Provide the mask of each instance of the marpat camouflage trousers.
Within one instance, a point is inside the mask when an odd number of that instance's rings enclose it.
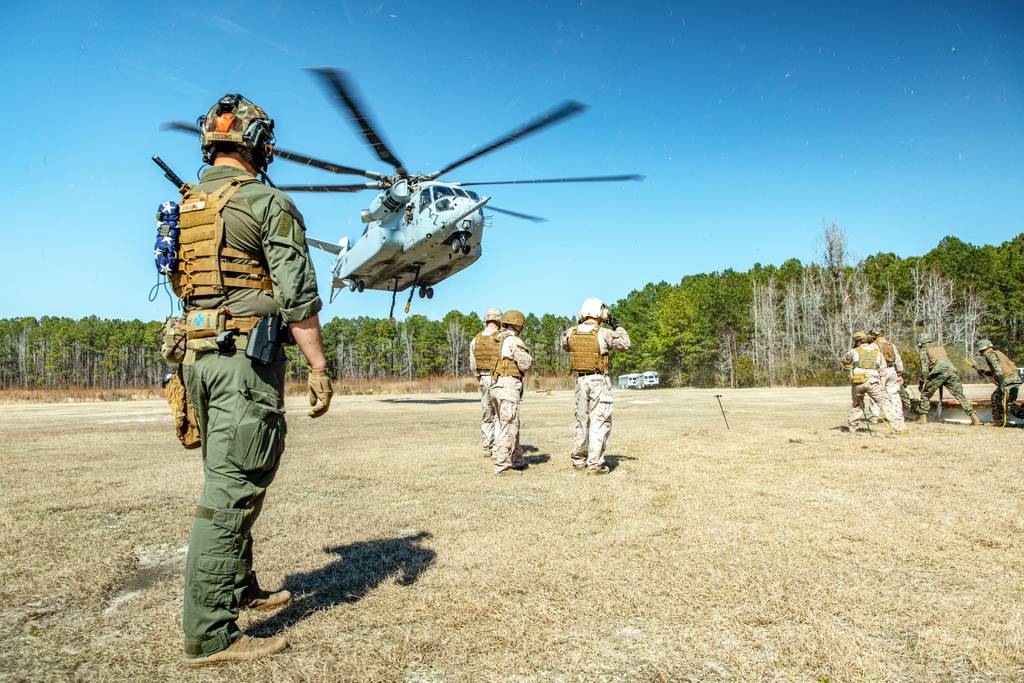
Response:
[[[918,409],[918,414],[927,414],[930,408],[930,401],[933,394],[941,387],[947,388],[959,402],[964,412],[968,414],[975,410],[965,396],[959,377],[955,370],[942,370],[932,374],[926,379],[922,389]]]
[[[512,377],[502,376],[493,382],[490,393],[496,420],[492,450],[495,473],[508,469],[523,462],[523,454],[519,439],[520,431],[520,416],[519,411],[523,385],[521,380]]]
[[[1020,382],[1008,383],[1005,382],[1000,385],[996,385],[995,390],[991,396],[993,424],[1005,426],[1007,417],[1016,414],[1016,402],[1020,386]]]
[[[478,378],[481,401],[482,416],[481,427],[481,433],[484,451],[489,453],[492,449],[495,436],[495,410],[491,398],[492,376],[489,374],[483,374]]]
[[[864,415],[863,405],[865,396],[870,397],[881,410],[885,419],[896,432],[903,431],[906,427],[902,412],[896,408],[878,379],[873,379],[869,381],[851,385],[851,393],[852,403],[848,418],[848,425],[851,431],[856,429]]]
[[[606,375],[595,374],[577,377],[575,393],[575,413],[576,419],[575,438],[570,454],[573,464],[578,466],[584,464],[592,470],[604,465],[604,453],[612,426],[613,402],[610,378]]]

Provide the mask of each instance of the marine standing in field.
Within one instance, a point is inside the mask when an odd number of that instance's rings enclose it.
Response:
[[[500,346],[498,357],[492,372],[493,382],[491,389],[491,396],[497,420],[492,450],[495,474],[501,476],[519,474],[528,466],[523,459],[519,438],[520,426],[520,403],[523,393],[523,379],[533,364],[533,359],[519,335],[525,323],[525,317],[520,311],[509,310],[501,318],[502,331],[496,336]]]
[[[886,361],[886,369],[882,377],[883,388],[893,404],[895,409],[903,414],[905,418],[912,412],[912,405],[910,397],[905,385],[905,368],[903,360],[896,345],[890,341],[880,332],[875,329],[868,333],[874,337],[874,344],[878,347]]]
[[[987,373],[983,372],[996,386],[991,398],[993,421],[993,426],[1000,427],[1006,427],[1007,413],[1016,414],[1016,402],[1019,389],[1022,382],[1017,366],[1006,354],[1001,351],[994,349],[992,343],[987,338],[979,341],[978,350],[987,364],[989,369]]]
[[[191,666],[252,659],[284,649],[285,637],[258,638],[242,635],[236,623],[240,609],[270,610],[287,605],[292,598],[286,589],[268,593],[259,586],[253,567],[253,528],[284,451],[286,428],[283,406],[285,363],[283,348],[272,346],[266,363],[251,359],[246,350],[254,327],[275,328],[284,338],[289,330],[309,364],[310,417],[322,416],[329,407],[332,390],[323,353],[318,313],[322,305],[305,239],[303,218],[287,195],[258,181],[272,159],[273,123],[262,109],[239,95],[226,95],[200,121],[203,160],[211,166],[203,171],[198,185],[182,188],[179,260],[171,282],[184,301],[188,342],[182,366],[185,387],[196,412],[202,441],[203,488],[194,514],[185,571],[183,609],[185,664]]]
[[[872,342],[872,337],[865,331],[856,331],[853,336],[854,347],[842,358],[843,366],[850,371],[852,405],[848,417],[848,427],[851,434],[855,432],[864,414],[863,402],[865,396],[870,397],[881,410],[883,415],[897,435],[906,432],[906,425],[902,414],[886,393],[883,387],[881,379],[887,368],[887,363],[881,351]]]
[[[576,375],[575,402],[576,427],[575,437],[570,456],[574,468],[594,474],[605,474],[609,472],[604,455],[611,429],[613,408],[613,398],[609,373],[610,350],[627,351],[631,343],[627,331],[619,325],[600,299],[590,298],[584,301],[578,314],[579,324],[568,329],[562,335],[561,346],[570,353],[570,371]],[[607,321],[611,329],[601,327],[601,321]]]
[[[922,382],[920,392],[917,421],[922,423],[927,422],[927,414],[929,410],[931,396],[941,387],[947,387],[960,404],[965,414],[969,416],[972,425],[981,425],[976,413],[965,395],[957,372],[949,359],[946,349],[940,344],[932,342],[930,335],[922,332],[917,338]]]
[[[485,328],[471,340],[469,351],[470,369],[477,377],[480,391],[482,412],[481,431],[483,442],[483,452],[486,457],[492,457],[495,432],[495,414],[490,392],[493,380],[492,371],[498,359],[501,343],[497,338],[500,331],[500,321],[503,313],[495,307],[487,310],[484,316]]]

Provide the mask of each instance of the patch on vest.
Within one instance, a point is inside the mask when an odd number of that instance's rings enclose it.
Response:
[[[293,224],[293,220],[291,215],[289,212],[285,211],[280,219],[277,234],[281,237],[287,237],[291,236]]]
[[[206,204],[205,200],[197,200],[195,201],[187,202],[180,204],[179,211],[183,213],[186,212],[201,210],[205,208]]]

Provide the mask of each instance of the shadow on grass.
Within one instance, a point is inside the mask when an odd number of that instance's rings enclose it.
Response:
[[[614,470],[619,465],[620,461],[634,461],[638,459],[637,457],[620,455],[605,455],[605,463],[609,470]]]
[[[539,455],[533,455],[524,457],[524,462],[532,466],[546,463],[550,461],[551,456],[547,454],[541,454]]]
[[[386,403],[405,404],[427,404],[431,405],[446,404],[464,404],[473,403],[480,404],[480,398],[452,398],[396,398],[380,399],[380,402]]]
[[[422,542],[432,537],[428,531],[409,536],[363,541],[341,546],[323,548],[324,552],[341,557],[320,568],[310,572],[289,575],[285,578],[283,587],[291,591],[294,597],[291,605],[269,617],[253,624],[248,630],[254,635],[267,636],[276,634],[316,612],[360,600],[376,587],[391,579],[403,587],[415,583],[421,574],[434,562],[436,554],[433,550],[422,546]]]

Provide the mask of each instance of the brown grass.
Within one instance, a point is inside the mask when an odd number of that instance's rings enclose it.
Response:
[[[5,484],[0,489],[0,636],[0,676],[12,680],[674,681],[695,680],[901,681],[1022,680],[1024,674],[1024,492],[1018,431],[929,423],[902,439],[841,435],[848,394],[842,388],[724,391],[732,429],[727,432],[711,391],[618,392],[609,477],[578,476],[567,464],[572,418],[571,394],[528,395],[522,410],[530,469],[519,479],[494,478],[479,451],[475,395],[341,396],[323,420],[305,418],[300,398],[290,399],[289,450],[255,531],[257,567],[266,586],[288,585],[300,596],[295,606],[268,618],[245,614],[243,628],[289,635],[290,650],[264,661],[195,673],[180,669],[180,555],[201,481],[197,454],[178,448],[161,403],[9,406],[0,421]]]

